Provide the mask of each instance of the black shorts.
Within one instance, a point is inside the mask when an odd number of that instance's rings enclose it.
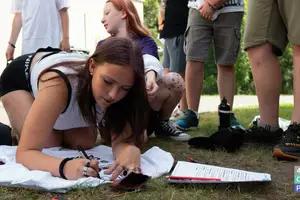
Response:
[[[32,92],[30,84],[30,66],[33,59],[36,53],[41,52],[49,52],[51,53],[45,55],[40,59],[42,59],[50,55],[52,55],[61,51],[61,50],[49,47],[47,48],[42,48],[38,50],[35,53],[27,54],[20,56],[15,59],[9,64],[8,64],[1,75],[0,80],[0,97],[4,96],[6,94],[14,91],[21,90],[27,91],[31,93]]]
[[[155,130],[157,125],[159,121],[158,116],[159,118],[159,113],[158,111],[154,111],[154,110],[150,108],[149,120],[147,130],[147,135],[150,136],[152,135]]]

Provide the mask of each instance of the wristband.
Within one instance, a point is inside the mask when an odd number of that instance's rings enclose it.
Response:
[[[73,160],[73,158],[64,158],[61,162],[59,166],[59,173],[62,178],[67,179],[64,174],[63,170],[65,165],[68,161]]]
[[[11,46],[11,47],[16,48],[16,46],[10,42],[7,43]]]

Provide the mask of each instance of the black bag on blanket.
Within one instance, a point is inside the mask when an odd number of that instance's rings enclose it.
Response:
[[[208,137],[197,137],[191,138],[188,142],[188,144],[194,147],[198,148],[202,148],[206,149],[213,150],[220,148],[222,149],[222,148],[227,152],[234,152],[240,148],[243,144],[245,131],[244,130],[237,127],[231,127],[227,128],[224,128],[219,130],[210,136]]]
[[[7,145],[11,146],[12,144],[11,128],[8,126],[0,122],[0,145]]]

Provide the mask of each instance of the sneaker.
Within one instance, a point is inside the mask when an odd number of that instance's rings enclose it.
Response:
[[[155,130],[155,133],[156,137],[163,137],[172,139],[178,141],[187,141],[191,138],[190,135],[187,134],[182,131],[175,128],[172,123],[173,122],[167,121],[163,121],[159,122]]]
[[[283,130],[280,128],[274,132],[272,132],[262,127],[259,127],[258,124],[258,120],[257,120],[253,122],[253,126],[245,132],[245,142],[262,143],[271,144],[275,144],[279,142],[282,137],[283,133]]]
[[[245,129],[237,120],[234,114],[235,113],[232,113],[231,118],[231,127],[237,127],[243,130],[245,130]]]
[[[171,121],[177,121],[183,118],[185,113],[185,112],[182,111],[179,107],[178,105],[174,110],[170,118]]]
[[[291,160],[296,160],[300,159],[300,125],[298,124],[291,124],[288,128],[284,133],[283,137],[279,144],[276,145],[273,150],[273,157],[278,159]]]
[[[197,116],[192,110],[188,109],[186,111],[183,119],[179,120],[174,124],[178,129],[186,131],[187,130],[192,130],[197,128],[199,123],[198,117]]]

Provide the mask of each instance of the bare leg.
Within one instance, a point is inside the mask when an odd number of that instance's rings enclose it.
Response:
[[[14,91],[9,93],[5,95],[1,98],[2,102],[10,121],[10,123],[13,129],[14,129],[20,134],[22,130],[25,120],[29,111],[34,100],[33,96],[28,92],[23,90],[17,90],[19,91]]]
[[[164,68],[164,74],[167,75],[165,74],[169,73],[169,68]]]
[[[17,90],[19,91],[14,91],[7,94],[2,97],[2,102],[10,121],[13,131],[17,132],[18,135],[19,133],[19,138],[22,131],[24,123],[26,119],[28,113],[34,101],[34,97],[28,92],[23,90]],[[61,143],[61,134],[56,133],[58,132],[53,132],[47,141],[48,141],[47,145],[44,147],[50,147],[59,146]]]
[[[292,122],[295,122],[300,123],[300,46],[298,45],[294,45],[292,46],[293,50],[293,54],[294,72],[294,81],[293,85],[294,89],[294,107],[292,117]]]
[[[165,120],[170,118],[172,112],[180,100],[184,91],[185,88],[183,79],[181,78],[179,74],[170,72],[166,75],[162,77],[162,79],[158,81],[159,90],[157,95],[154,100],[150,103],[151,108],[156,111],[160,111],[159,115],[161,120]]]
[[[186,96],[188,108],[192,110],[197,112],[198,110],[199,105],[200,101],[200,97],[202,92],[204,76],[204,63],[200,61],[187,61],[186,73],[185,77],[186,83]]]
[[[264,44],[259,46],[251,48],[248,51],[249,58],[254,79],[256,91],[258,97],[260,117],[261,123],[265,124],[274,125],[278,125],[278,120],[279,100],[281,85],[281,77],[280,66],[279,62],[277,58],[273,53],[271,44]]]
[[[219,94],[222,101],[223,97],[225,97],[226,98],[228,103],[230,104],[231,108],[232,109],[234,97],[235,81],[235,76],[234,65],[218,65],[218,86]]]
[[[180,109],[185,112],[187,110],[188,106],[187,105],[186,95],[185,91],[182,95],[179,105],[180,105]],[[183,72],[178,74],[180,74],[180,75],[183,79],[184,81],[185,77],[185,73]]]

